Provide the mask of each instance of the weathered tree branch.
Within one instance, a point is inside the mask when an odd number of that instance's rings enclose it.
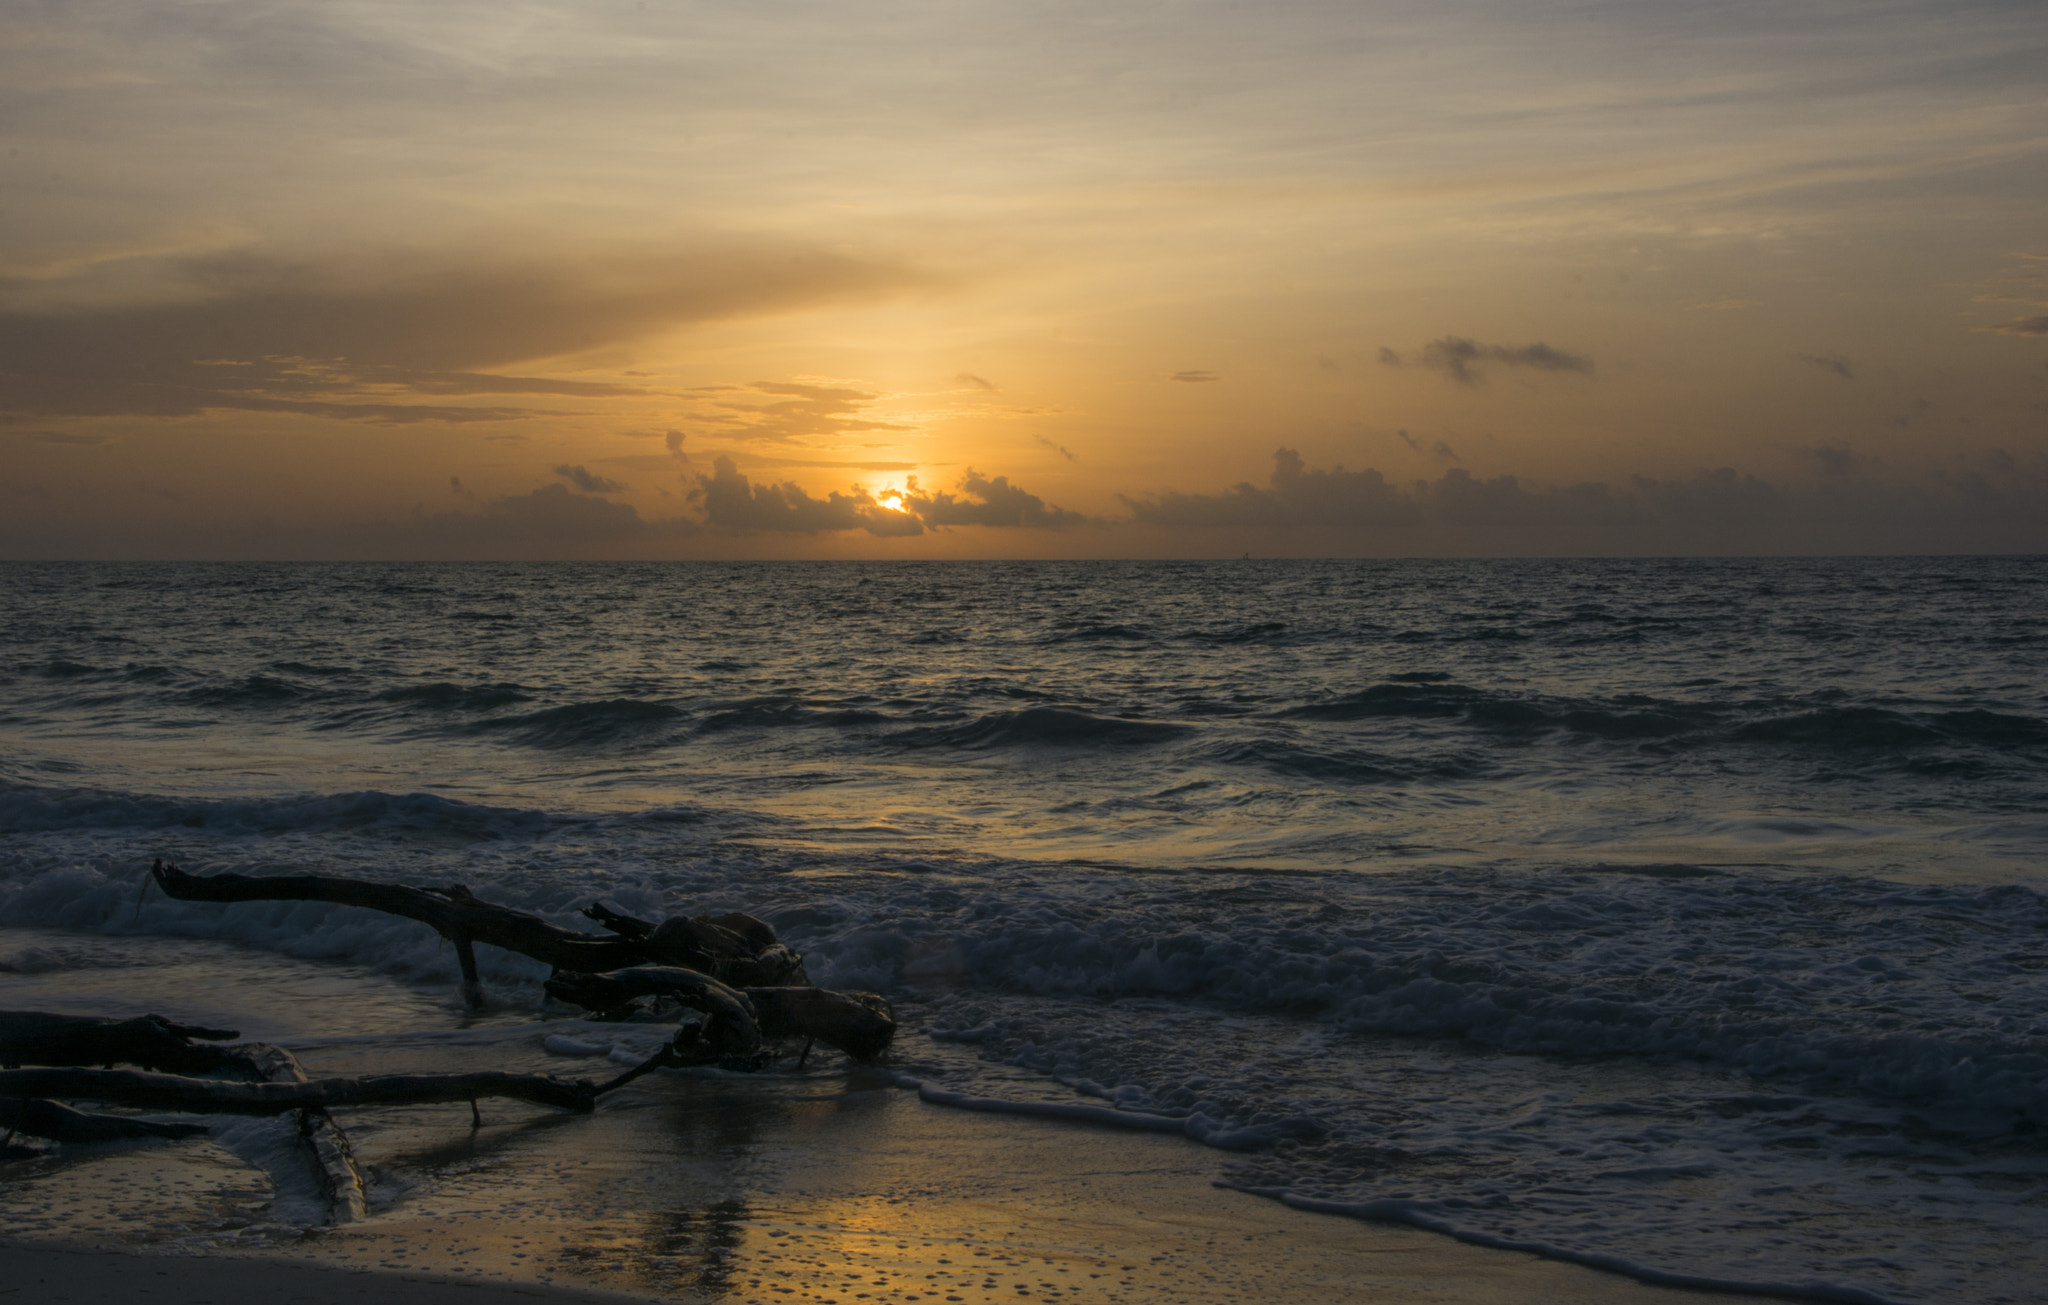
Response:
[[[667,996],[708,1016],[700,1038],[706,1050],[717,1058],[742,1059],[758,1053],[763,1040],[753,1004],[749,997],[704,974],[680,967],[642,966],[598,974],[559,974],[545,985],[550,996],[590,1009],[611,1011],[641,996]]]
[[[849,994],[813,987],[750,987],[740,991],[700,973],[676,967],[643,966],[598,974],[557,975],[546,984],[550,996],[593,1010],[614,1010],[641,996],[664,996],[708,1015],[703,1037],[710,1051],[718,1057],[737,1058],[755,1054],[764,1036],[802,1036],[826,1043],[862,1060],[882,1053],[893,1038],[895,1022],[887,1001],[873,994]]]
[[[532,957],[561,971],[596,973],[645,964],[685,967],[724,980],[762,986],[803,981],[801,958],[776,941],[771,927],[753,917],[737,914],[696,919],[677,917],[655,924],[612,912],[598,903],[585,912],[613,930],[608,936],[565,929],[529,913],[479,900],[465,886],[421,888],[318,875],[283,876],[193,875],[158,860],[151,868],[151,879],[171,898],[192,901],[237,902],[262,900],[319,901],[379,910],[426,924],[454,944],[468,1002],[479,1006],[483,997],[472,946],[483,943]]]
[[[204,1134],[209,1130],[203,1125],[176,1123],[160,1123],[126,1117],[81,1112],[49,1100],[0,1098],[0,1129],[67,1143],[84,1143],[145,1138],[180,1138]]]
[[[568,1081],[547,1076],[491,1071],[457,1074],[411,1074],[315,1079],[302,1082],[227,1082],[134,1071],[67,1068],[32,1068],[0,1071],[0,1098],[64,1098],[175,1112],[262,1115],[352,1107],[469,1102],[482,1097],[505,1097],[586,1114],[594,1108],[596,1089],[588,1080]]]
[[[235,1050],[195,1044],[195,1040],[214,1042],[236,1039],[239,1032],[177,1024],[154,1014],[131,1019],[75,1016],[29,1011],[0,1011],[0,1066],[38,1065],[69,1066],[132,1064],[145,1069],[184,1074],[202,1074],[234,1069],[242,1063]]]
[[[298,1133],[304,1157],[316,1174],[332,1223],[362,1220],[368,1213],[367,1185],[348,1139],[325,1109],[311,1108],[298,1111]],[[249,1065],[258,1080],[276,1083],[305,1083],[311,1080],[292,1053],[273,1044],[253,1043],[237,1048],[242,1060]]]

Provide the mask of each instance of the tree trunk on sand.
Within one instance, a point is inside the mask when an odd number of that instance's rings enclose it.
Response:
[[[12,1067],[21,1065],[72,1066],[130,1064],[146,1069],[187,1075],[233,1071],[243,1064],[237,1050],[196,1044],[231,1040],[240,1036],[237,1031],[211,1029],[174,1023],[155,1014],[127,1020],[23,1011],[0,1011],[0,1066]]]
[[[300,1082],[228,1082],[132,1071],[65,1068],[31,1068],[0,1071],[0,1097],[55,1097],[182,1113],[262,1115],[352,1107],[469,1102],[485,1097],[506,1097],[581,1113],[593,1110],[597,1091],[590,1081],[493,1071],[458,1074],[411,1074],[313,1079]]]
[[[656,924],[614,913],[598,903],[585,912],[614,931],[606,936],[561,928],[529,913],[479,900],[464,886],[421,888],[318,875],[283,876],[193,875],[158,860],[152,867],[151,878],[167,895],[178,900],[228,902],[267,900],[328,902],[382,911],[424,923],[453,943],[461,969],[465,999],[474,1007],[482,1004],[482,991],[473,949],[479,942],[532,957],[561,971],[594,973],[647,964],[679,966],[728,980],[760,985],[804,982],[801,958],[777,942],[768,925],[743,914],[692,919],[678,917]]]
[[[346,1136],[323,1107],[299,1110],[297,1132],[304,1157],[315,1171],[331,1223],[355,1221],[368,1216],[367,1185]],[[261,1081],[275,1083],[307,1083],[311,1080],[294,1056],[284,1049],[270,1044],[254,1043],[237,1049]]]
[[[160,1123],[127,1117],[81,1112],[49,1100],[0,1098],[0,1127],[10,1136],[16,1133],[67,1143],[88,1143],[146,1138],[174,1139],[205,1134],[209,1130],[202,1124]]]
[[[641,996],[667,996],[708,1016],[701,1035],[679,1036],[676,1051],[684,1057],[702,1059],[700,1048],[719,1060],[743,1060],[757,1055],[764,1037],[799,1036],[823,1042],[859,1059],[869,1059],[887,1049],[896,1027],[888,1002],[875,994],[850,994],[812,987],[751,987],[740,991],[699,972],[676,967],[642,966],[598,974],[559,974],[546,984],[550,996],[593,1010],[615,1010]]]

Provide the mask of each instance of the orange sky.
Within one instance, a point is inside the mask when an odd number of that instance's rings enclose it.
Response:
[[[2048,11],[2033,3],[1149,4],[375,4],[79,2],[10,7],[0,33],[0,557],[938,557],[2048,551]]]

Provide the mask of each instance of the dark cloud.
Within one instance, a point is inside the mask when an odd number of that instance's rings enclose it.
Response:
[[[1794,453],[1809,461],[1824,474],[1833,477],[1841,477],[1854,474],[1868,466],[1868,461],[1863,456],[1843,447],[1828,445],[1797,448]]]
[[[185,297],[170,303],[25,307],[30,289],[42,304],[63,300],[64,283],[0,282],[0,412],[82,416],[125,415],[176,417],[223,409],[286,413],[383,423],[503,421],[538,415],[548,410],[413,401],[501,394],[601,398],[642,392],[604,383],[497,374],[493,369],[564,356],[678,325],[791,309],[837,299],[879,296],[913,284],[904,270],[809,251],[725,248],[689,257],[616,258],[603,262],[390,259],[377,265],[317,265],[246,256],[181,261],[167,267]]]
[[[587,494],[608,494],[622,492],[627,487],[617,481],[591,473],[584,466],[580,465],[558,465],[553,472],[571,485]]]
[[[1471,386],[1480,383],[1487,368],[1493,365],[1542,371],[1590,374],[1594,369],[1593,359],[1557,349],[1543,342],[1514,346],[1481,343],[1465,337],[1445,336],[1426,344],[1419,353],[1422,365],[1442,373],[1458,384]],[[1387,361],[1388,351],[1382,350],[1382,361]],[[1393,360],[1397,366],[1400,360],[1397,354]]]
[[[1007,476],[986,477],[969,468],[956,486],[965,498],[947,492],[921,493],[913,477],[902,501],[927,525],[935,528],[972,525],[1000,527],[1061,528],[1087,524],[1088,517],[1046,504],[1041,498],[1009,483]]]
[[[1000,388],[987,379],[973,373],[963,372],[957,374],[954,378],[956,382],[971,388],[993,392]]]
[[[2011,321],[1989,329],[1996,333],[2023,336],[2048,336],[2048,316],[2038,316]]]
[[[697,488],[691,495],[702,504],[706,522],[713,527],[734,532],[774,532],[812,534],[859,529],[878,536],[919,535],[924,529],[917,516],[883,507],[862,489],[847,495],[834,491],[822,499],[814,498],[794,482],[752,485],[728,456],[716,458],[713,475],[697,477]]]
[[[1210,370],[1183,370],[1171,374],[1168,379],[1175,382],[1188,383],[1204,383],[1213,382],[1221,379],[1220,374]]]
[[[860,488],[816,498],[792,482],[753,484],[727,456],[716,459],[712,476],[699,476],[691,497],[701,503],[707,525],[736,532],[822,533],[857,530],[880,536],[912,536],[927,530],[962,526],[1060,528],[1087,523],[1088,518],[1050,505],[1002,476],[988,477],[969,469],[957,484],[957,491],[925,492],[911,476],[904,491],[892,491],[879,498]],[[895,508],[883,505],[890,498],[897,503]]]
[[[1636,476],[1622,484],[1530,485],[1511,475],[1481,478],[1460,467],[1404,488],[1389,484],[1377,471],[1309,470],[1295,450],[1277,450],[1274,473],[1265,488],[1243,483],[1216,494],[1167,493],[1126,501],[1137,524],[1214,531],[1271,532],[1265,547],[1280,552],[1318,538],[1312,547],[1362,555],[1726,555],[2002,552],[2048,552],[2048,458],[2024,462],[1992,449],[1961,468],[1917,483],[1878,481],[1871,460],[1838,448],[1804,450],[1825,475],[1818,483],[1781,485],[1724,466],[1672,478]]]
[[[685,436],[683,432],[671,429],[665,432],[664,437],[665,445],[671,455],[679,460],[687,462],[689,458],[683,447],[685,440]]]
[[[1275,469],[1266,488],[1242,482],[1216,495],[1169,492],[1144,499],[1120,496],[1138,522],[1165,527],[1320,527],[1351,528],[1370,523],[1392,525],[1410,524],[1420,519],[1416,505],[1405,494],[1389,485],[1378,471],[1308,470],[1298,451],[1282,447],[1274,453]]]
[[[1076,455],[1065,447],[1043,436],[1037,436],[1037,443],[1055,452],[1069,462],[1077,461]]]
[[[1383,365],[1399,368],[1404,365],[1402,356],[1395,350],[1390,347],[1382,346],[1378,351],[1378,361]]]
[[[1853,371],[1851,361],[1839,355],[1820,355],[1798,352],[1792,355],[1796,361],[1833,373],[1843,379],[1853,379]]]

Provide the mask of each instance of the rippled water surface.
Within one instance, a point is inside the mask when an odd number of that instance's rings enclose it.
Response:
[[[0,924],[35,932],[0,963],[32,978],[39,1003],[95,992],[93,949],[52,937],[144,933],[210,938],[433,988],[453,964],[412,926],[333,908],[134,906],[136,875],[159,854],[196,869],[312,870],[455,882],[564,919],[596,895],[651,911],[737,906],[771,917],[824,981],[891,991],[909,1022],[898,1065],[949,1090],[1181,1115],[1192,1138],[1240,1150],[1246,1187],[1669,1271],[1902,1300],[2028,1299],[2047,1263],[2033,1236],[2048,1208],[2048,872],[2048,563],[2036,558],[1807,561],[788,565],[0,566]],[[497,954],[493,981],[540,1009],[534,967]]]

